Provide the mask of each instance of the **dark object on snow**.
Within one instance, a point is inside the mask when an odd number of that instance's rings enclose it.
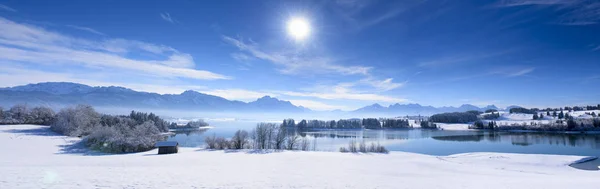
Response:
[[[158,147],[158,154],[167,154],[178,153],[178,142],[174,141],[164,141],[160,142],[156,142],[155,147]]]

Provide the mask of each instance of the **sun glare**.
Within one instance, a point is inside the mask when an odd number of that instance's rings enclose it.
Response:
[[[310,26],[308,22],[308,21],[303,18],[294,18],[290,20],[289,20],[287,24],[287,26],[288,34],[297,40],[302,40],[306,38],[310,33]]]

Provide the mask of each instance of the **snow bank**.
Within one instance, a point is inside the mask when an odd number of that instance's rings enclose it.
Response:
[[[181,148],[180,153],[171,155],[156,155],[156,150],[140,153],[113,155],[94,153],[70,145],[79,139],[55,135],[44,126],[21,125],[17,126],[0,126],[0,141],[3,153],[0,159],[0,182],[3,188],[198,188],[484,188],[488,189],[501,188],[553,188],[562,189],[576,186],[580,188],[598,188],[600,175],[599,171],[581,171],[567,165],[584,157],[576,156],[536,155],[492,153],[472,153],[438,157],[413,153],[395,152],[388,154],[355,154],[328,152],[296,152],[254,153],[250,151],[233,152],[227,151],[209,151],[193,148]]]

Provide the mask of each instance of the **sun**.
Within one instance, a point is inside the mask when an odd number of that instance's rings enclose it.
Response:
[[[302,40],[309,36],[310,32],[310,25],[308,21],[306,19],[302,18],[293,18],[288,21],[287,26],[288,34],[297,40]]]

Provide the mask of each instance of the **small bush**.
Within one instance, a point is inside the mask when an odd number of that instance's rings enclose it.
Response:
[[[213,136],[209,136],[205,137],[206,148],[211,149],[217,149],[218,147],[217,140],[216,142],[216,137],[214,134]]]
[[[217,145],[217,149],[221,150],[225,149],[229,149],[230,147],[230,142],[226,139],[222,137],[217,137],[215,140],[215,141]]]
[[[355,153],[359,152],[364,153],[388,153],[389,151],[383,146],[378,143],[373,143],[372,141],[368,147],[364,140],[357,146],[356,142],[354,140],[349,142],[348,148],[344,147],[340,147],[340,152],[345,153],[350,153],[348,152]]]

